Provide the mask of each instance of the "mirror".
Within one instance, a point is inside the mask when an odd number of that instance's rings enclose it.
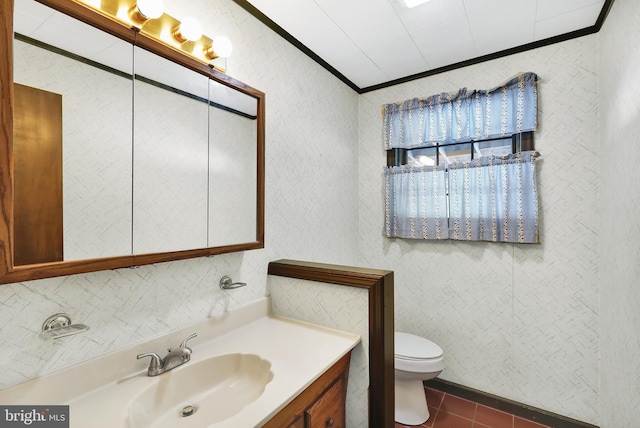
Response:
[[[15,175],[15,265],[127,255],[131,254],[132,124],[132,45],[106,33],[33,1],[15,0],[15,34],[13,64],[15,91],[14,164],[22,173]],[[40,117],[48,117],[56,107],[44,107],[43,114],[28,117],[42,92],[57,94],[61,100],[61,120],[56,124],[41,124]],[[51,175],[43,173],[53,164],[60,162],[63,166],[54,186]],[[54,161],[41,157],[49,151],[59,152],[61,159]],[[37,227],[61,229],[53,239],[46,229],[33,233]],[[53,191],[63,195],[55,201],[46,201]],[[60,219],[56,225],[46,223],[39,217]],[[38,251],[28,244],[46,239]],[[32,130],[47,126],[35,139]],[[44,246],[58,248],[53,253]],[[62,134],[57,138],[50,136],[54,133]]]
[[[257,211],[256,200],[253,196],[257,191],[257,154],[254,143],[257,138],[257,103],[253,98],[233,90],[210,79],[209,90],[210,101],[209,114],[209,178],[211,183],[217,183],[209,188],[209,222],[208,245],[214,247],[249,241],[256,235]]]
[[[15,25],[15,39],[2,40],[4,50],[13,53],[0,67],[3,134],[1,143],[5,149],[0,155],[0,194],[3,216],[0,220],[0,283],[12,282],[260,248],[264,247],[264,94],[121,23],[112,20],[79,3],[50,0],[15,0],[14,11],[9,0],[0,6],[0,18],[9,37]],[[5,113],[14,107],[14,116]]]
[[[177,251],[207,247],[208,125],[208,77],[140,48],[136,47],[134,55],[135,68],[134,109],[134,142],[133,249],[135,254],[151,253],[161,251]]]

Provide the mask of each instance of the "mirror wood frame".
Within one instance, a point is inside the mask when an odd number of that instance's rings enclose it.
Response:
[[[257,102],[257,210],[256,241],[247,243],[180,251],[57,262],[20,266],[14,266],[13,199],[13,109],[14,105],[13,80],[13,0],[2,0],[0,4],[0,51],[5,52],[0,57],[0,224],[0,284],[11,283],[60,276],[121,268],[256,249],[264,248],[265,118],[265,94],[210,67],[142,33],[137,29],[116,21],[74,1],[64,0],[36,0],[43,4],[133,44],[193,70],[240,92],[255,98]]]

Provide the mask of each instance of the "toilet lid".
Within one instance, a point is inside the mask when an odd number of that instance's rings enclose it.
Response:
[[[399,332],[395,332],[395,356],[397,357],[409,359],[429,359],[438,358],[443,355],[443,350],[435,343],[425,338],[407,333]]]

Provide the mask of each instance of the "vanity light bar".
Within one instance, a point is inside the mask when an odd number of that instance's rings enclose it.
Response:
[[[226,71],[217,64],[213,64],[212,60],[228,57],[232,52],[231,42],[225,37],[218,37],[214,40],[204,35],[200,24],[194,18],[186,18],[180,21],[164,12],[162,0],[74,0],[124,24],[139,28],[140,32],[176,49],[204,63],[211,65],[222,73]]]

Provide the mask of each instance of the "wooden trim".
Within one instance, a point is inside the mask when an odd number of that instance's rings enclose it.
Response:
[[[257,189],[256,202],[257,210],[256,241],[219,247],[202,248],[183,251],[146,254],[37,264],[24,266],[14,266],[13,257],[14,236],[13,231],[13,57],[13,1],[0,1],[0,23],[2,23],[0,49],[5,54],[0,57],[0,195],[0,284],[19,282],[52,277],[114,269],[199,257],[264,248],[265,168],[265,97],[264,93],[141,33],[137,29],[128,26],[81,4],[67,0],[36,0],[41,3],[126,41],[139,46],[209,77],[217,82],[255,98],[257,102]]]
[[[0,35],[0,52],[4,53],[0,57],[0,136],[0,153],[5,154],[0,156],[0,277],[13,268],[13,191],[12,187],[13,177],[13,68],[12,60],[13,56],[13,1],[1,1],[0,6]]]
[[[289,426],[288,424],[298,417],[304,416],[305,410],[312,404],[339,379],[343,379],[346,386],[348,376],[351,352],[350,351],[324,373],[301,393],[296,397],[262,427],[265,428],[280,428]]]
[[[279,260],[268,263],[268,275],[280,276],[368,289],[369,323],[369,426],[374,428],[394,427],[394,276],[393,271],[370,269],[291,260]]]
[[[205,257],[234,252],[265,248],[263,242],[257,242],[250,243],[173,252],[123,256],[113,257],[38,264],[25,266],[16,266],[4,273],[0,272],[0,284],[12,283],[61,276],[124,268],[199,257]],[[0,246],[0,251],[4,251],[4,246]]]

